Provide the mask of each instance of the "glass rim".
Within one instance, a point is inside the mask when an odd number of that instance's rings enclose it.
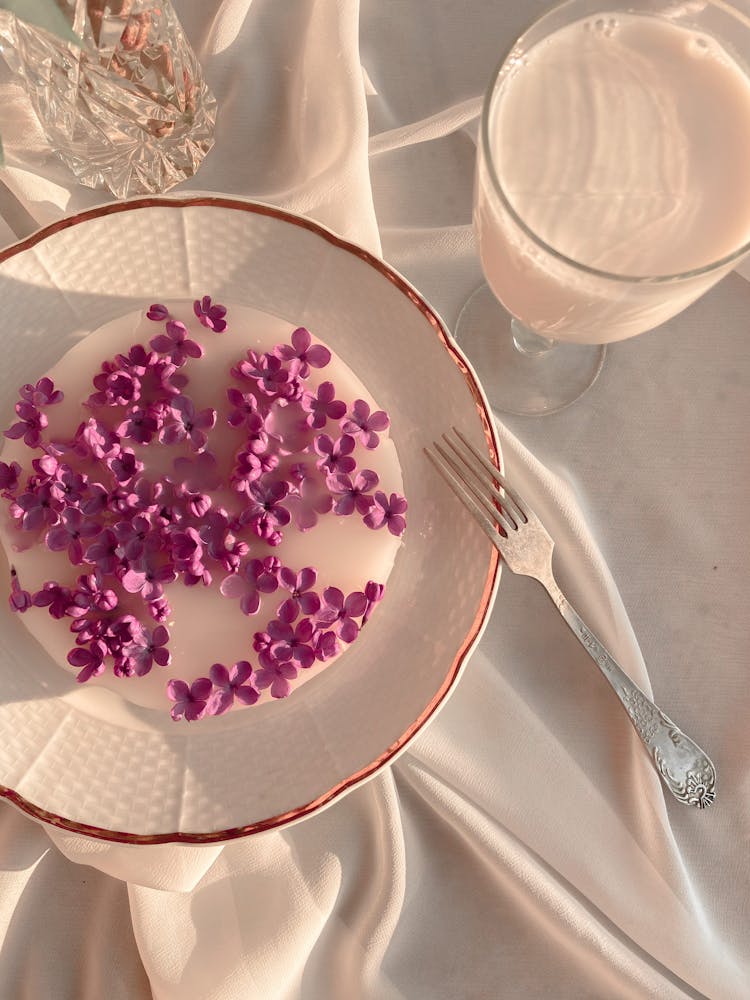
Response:
[[[750,251],[750,238],[736,250],[705,265],[684,271],[658,275],[628,275],[597,268],[570,257],[549,244],[533,231],[515,209],[503,188],[492,155],[489,140],[489,124],[490,110],[500,77],[515,49],[531,31],[552,14],[577,3],[577,0],[562,0],[549,8],[527,26],[514,40],[504,53],[493,72],[484,95],[481,114],[479,140],[494,192],[506,210],[525,235],[538,247],[567,266],[585,274],[624,284],[661,284],[674,283],[710,274],[737,262]],[[617,10],[622,7],[616,0],[608,10]],[[721,7],[726,9],[729,5],[722,3]],[[733,16],[738,12],[729,8]]]

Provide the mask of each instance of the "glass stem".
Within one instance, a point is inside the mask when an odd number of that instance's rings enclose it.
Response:
[[[511,329],[514,345],[519,352],[528,357],[534,357],[547,354],[554,347],[556,342],[535,332],[514,318],[511,323]]]

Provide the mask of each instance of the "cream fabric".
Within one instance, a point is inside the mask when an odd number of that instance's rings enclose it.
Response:
[[[505,574],[488,631],[452,699],[394,766],[332,807],[288,830],[212,848],[111,846],[45,829],[0,803],[0,999],[5,1000],[237,1000],[488,1000],[498,998],[737,1000],[750,997],[748,653],[748,528],[750,473],[747,445],[750,287],[733,274],[703,300],[658,331],[611,348],[598,384],[571,409],[545,419],[507,419],[500,428],[509,475],[531,499],[557,541],[556,567],[562,587],[636,680],[712,754],[719,771],[719,800],[704,814],[667,801],[657,778],[615,699],[535,583]],[[253,196],[308,214],[384,256],[418,286],[451,325],[481,276],[470,224],[475,127],[482,91],[502,51],[543,5],[535,0],[457,4],[449,0],[178,0],[176,5],[220,104],[216,146],[192,183],[181,187]],[[5,241],[103,198],[74,184],[48,152],[20,88],[5,73],[0,79],[0,118],[9,167],[0,177],[0,237]]]

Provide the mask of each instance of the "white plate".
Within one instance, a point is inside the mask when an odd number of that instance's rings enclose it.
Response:
[[[186,199],[148,199],[105,206],[59,222],[0,254],[0,298],[3,308],[0,404],[9,423],[18,386],[38,379],[80,338],[105,322],[146,303],[209,294],[220,301],[250,305],[311,329],[351,366],[390,414],[409,504],[409,528],[388,585],[387,597],[358,641],[339,661],[283,700],[185,727],[90,684],[80,686],[49,659],[3,602],[0,612],[0,794],[38,819],[90,836],[131,843],[220,841],[285,825],[322,808],[393,760],[449,696],[488,616],[499,576],[498,556],[431,467],[422,450],[452,423],[492,455],[497,449],[491,417],[476,379],[433,310],[410,284],[382,261],[310,221],[262,204],[205,197]]]

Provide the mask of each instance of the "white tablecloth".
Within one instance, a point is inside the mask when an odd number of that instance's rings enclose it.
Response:
[[[555,417],[506,419],[500,429],[508,468],[556,537],[558,581],[633,677],[711,753],[719,771],[718,801],[705,813],[670,802],[621,709],[538,585],[506,573],[483,641],[450,702],[393,767],[320,814],[290,829],[210,848],[112,846],[43,829],[6,803],[0,804],[0,999],[5,1000],[297,1000],[484,1000],[519,997],[737,1000],[750,997],[750,729],[748,594],[750,286],[734,273],[692,308],[659,330],[610,348],[603,375],[585,398]],[[481,94],[501,51],[544,5],[536,0],[457,2],[450,0],[177,0],[177,8],[220,104],[216,146],[193,181],[176,189],[235,193],[270,201],[310,215],[382,254],[420,288],[450,325],[481,276],[470,224],[475,125]],[[0,79],[0,121],[9,166],[0,176],[0,238],[5,242],[104,197],[76,186],[47,150],[20,87],[5,72]]]

